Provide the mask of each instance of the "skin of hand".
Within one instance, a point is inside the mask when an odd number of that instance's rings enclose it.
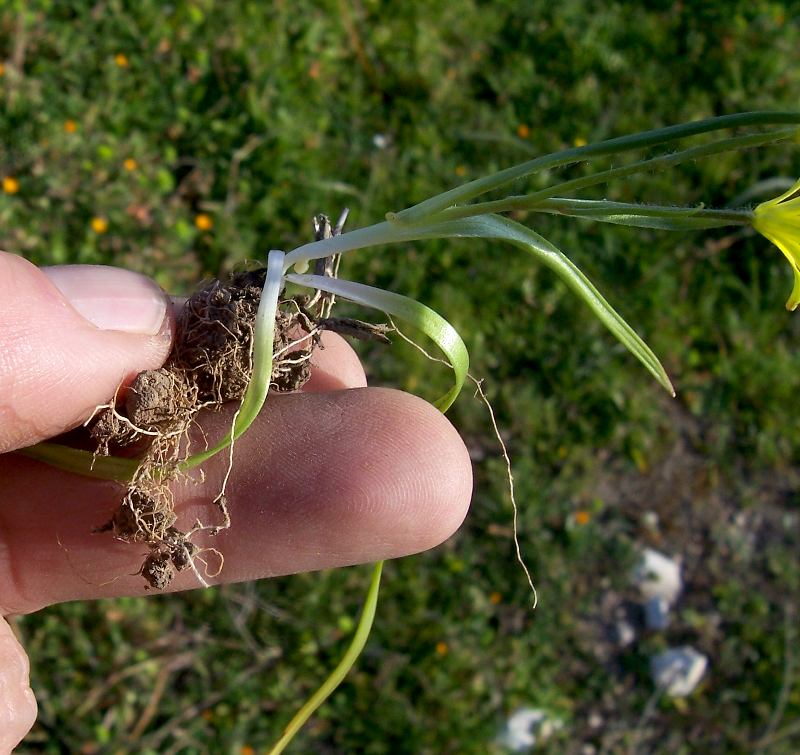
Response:
[[[123,488],[119,485],[61,471],[12,452],[80,425],[139,371],[160,367],[171,348],[174,321],[169,298],[155,283],[136,273],[108,267],[72,266],[39,269],[20,257],[0,252],[0,533],[0,616],[28,613],[59,601],[146,594],[138,572],[143,556],[139,548],[92,531],[109,520]],[[399,391],[366,387],[365,373],[353,350],[340,338],[327,332],[312,361],[312,378],[301,393],[271,395],[259,419],[237,443],[227,492],[233,527],[198,546],[213,546],[225,555],[224,570],[211,583],[242,581],[403,556],[437,546],[457,529],[466,514],[473,485],[467,449],[450,423],[428,403]],[[36,703],[28,682],[29,661],[7,622],[0,617],[0,753],[10,752],[29,730],[36,718]],[[185,524],[214,516],[209,503],[219,490],[228,464],[225,453],[205,464],[205,481],[175,486],[176,509]],[[223,412],[208,417],[203,429],[212,439],[229,431],[231,415]],[[188,569],[177,576],[169,590],[182,590],[199,586]]]

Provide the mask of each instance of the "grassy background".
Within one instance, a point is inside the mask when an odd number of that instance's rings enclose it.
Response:
[[[357,670],[301,736],[295,753],[502,753],[496,736],[508,714],[522,704],[541,708],[564,724],[541,749],[548,752],[796,752],[800,744],[796,625],[800,597],[797,410],[800,320],[782,309],[792,281],[778,250],[742,231],[668,234],[533,217],[539,230],[568,252],[662,357],[680,393],[670,401],[553,277],[510,248],[476,242],[434,242],[352,255],[342,274],[418,297],[450,318],[465,337],[514,456],[525,554],[533,568],[542,602],[535,613],[513,553],[503,471],[482,407],[465,395],[452,415],[474,454],[477,483],[471,516],[457,536],[433,552],[388,565],[375,632]],[[216,2],[0,1],[0,175],[0,246],[40,263],[105,262],[144,271],[175,292],[190,291],[199,280],[309,239],[311,215],[351,207],[351,229],[471,177],[564,146],[701,117],[749,109],[798,109],[800,43],[797,4],[753,0],[632,3],[408,0]],[[262,751],[342,651],[369,575],[365,567],[181,595],[57,606],[18,622],[31,654],[41,717],[21,752],[242,752]],[[614,185],[595,195],[619,200],[721,206],[762,179],[800,175],[798,150],[785,146],[731,155]],[[669,629],[622,649],[610,637],[615,617],[636,599],[626,577],[637,546],[645,544],[683,558],[687,587]],[[684,701],[654,697],[646,660],[665,645],[685,642],[710,655],[710,670],[696,694]],[[405,347],[364,352],[372,380],[432,395],[444,379]]]

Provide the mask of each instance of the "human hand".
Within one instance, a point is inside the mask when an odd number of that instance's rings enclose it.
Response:
[[[139,570],[143,555],[137,547],[92,531],[109,519],[120,497],[120,485],[61,471],[12,452],[79,425],[112,396],[120,383],[163,362],[171,347],[172,323],[169,299],[153,282],[133,273],[112,268],[72,267],[40,270],[19,257],[0,252],[0,545],[0,616],[32,612],[55,602],[145,593]],[[449,422],[427,402],[394,390],[366,388],[365,374],[353,350],[338,337],[327,332],[312,361],[312,378],[299,394],[270,395],[260,418],[236,444],[233,470],[227,486],[232,528],[198,544],[217,547],[224,555],[224,570],[211,583],[242,581],[402,556],[430,548],[447,538],[462,522],[471,494],[471,471],[466,448]],[[28,683],[28,660],[7,623],[0,618],[0,752],[10,752],[36,720],[36,704]],[[185,522],[209,518],[209,503],[219,490],[228,462],[222,453],[204,465],[205,481],[175,486],[176,509]],[[208,416],[204,427],[213,439],[230,428],[230,414]],[[198,587],[196,577],[188,570],[178,574],[168,590]]]

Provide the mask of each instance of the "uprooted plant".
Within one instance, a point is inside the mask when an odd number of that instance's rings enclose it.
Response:
[[[214,501],[219,513],[215,524],[197,523],[185,532],[177,530],[168,483],[232,445],[257,417],[270,390],[295,390],[307,379],[309,359],[321,329],[332,327],[359,334],[383,335],[364,323],[331,319],[332,299],[337,296],[403,320],[435,341],[453,370],[454,386],[434,403],[444,413],[458,396],[468,373],[468,352],[459,334],[439,314],[415,300],[337,277],[339,256],[356,249],[434,238],[483,238],[512,243],[555,272],[668,392],[675,393],[658,358],[563,252],[530,228],[500,214],[511,211],[542,212],[626,225],[667,230],[706,229],[731,225],[750,226],[779,247],[793,267],[794,285],[786,306],[794,310],[800,302],[800,181],[780,196],[751,208],[718,209],[646,205],[570,198],[562,195],[643,172],[659,170],[715,154],[797,139],[800,113],[753,112],[719,117],[646,132],[552,153],[452,189],[399,212],[388,213],[384,222],[342,234],[319,219],[317,239],[290,252],[270,251],[265,269],[237,274],[229,283],[213,282],[190,298],[181,315],[175,349],[163,368],[138,375],[122,408],[112,401],[97,414],[92,430],[98,449],[93,453],[45,443],[28,450],[30,455],[72,471],[126,483],[118,511],[104,528],[122,540],[147,544],[150,550],[141,572],[152,587],[165,587],[175,570],[192,567],[201,583],[205,580],[193,563],[200,555],[191,537],[199,531],[213,534],[230,524],[224,487]],[[522,195],[472,201],[505,185],[540,172],[631,151],[648,149],[726,129],[740,129],[738,134],[648,157]],[[340,682],[364,646],[375,611],[381,567],[377,564],[362,615],[348,651],[330,677],[294,717],[272,752],[280,752],[307,718]],[[231,400],[240,402],[228,435],[214,441],[202,439],[199,453],[192,432],[198,412],[214,409]],[[141,444],[138,458],[116,457],[115,450],[130,444]],[[313,294],[286,296],[287,283],[310,290]],[[314,275],[306,272],[316,259]]]
[[[212,525],[198,521],[187,531],[179,530],[170,485],[189,465],[192,432],[200,412],[217,410],[229,402],[243,400],[252,376],[256,319],[267,273],[265,268],[238,273],[225,283],[215,279],[188,298],[177,317],[174,347],[162,368],[140,372],[126,393],[124,404],[118,407],[116,400],[98,409],[90,423],[97,456],[104,457],[122,448],[135,445],[139,451],[137,464],[115,513],[98,531],[109,531],[120,541],[144,544],[149,548],[140,571],[150,588],[165,589],[178,571],[193,567],[200,583],[206,582],[193,563],[201,554],[191,538],[200,531],[213,536],[231,525],[224,485],[212,502],[218,510],[218,520]],[[275,307],[271,370],[268,376],[268,387],[277,391],[299,390],[310,377],[309,361],[323,329],[337,329],[364,337],[381,335],[365,323],[331,318],[332,296],[280,298]],[[315,219],[319,239],[341,232],[341,224],[332,231],[326,216]]]

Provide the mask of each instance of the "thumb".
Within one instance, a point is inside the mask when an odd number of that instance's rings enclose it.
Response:
[[[4,619],[0,616],[0,753],[10,753],[27,733],[36,719],[37,705],[28,681],[29,666],[27,656]]]
[[[153,281],[139,274],[112,267],[77,265],[38,269],[23,258],[0,251],[0,453],[30,445],[71,428],[86,420],[97,406],[108,402],[119,387],[140,371],[159,367],[170,353],[172,324],[168,297]]]

